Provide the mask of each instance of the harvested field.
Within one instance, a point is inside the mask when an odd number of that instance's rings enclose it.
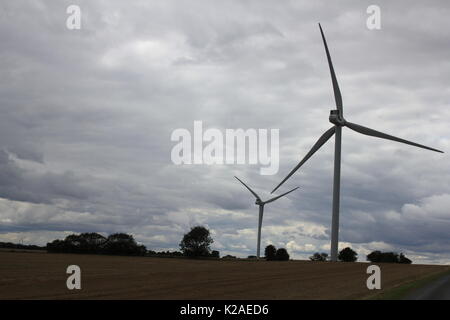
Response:
[[[0,299],[355,299],[362,298],[375,294],[366,288],[366,270],[368,263],[341,263],[298,261],[278,262],[235,260],[237,261],[209,260],[199,260],[140,257],[126,257],[91,255],[59,254],[11,252],[0,252]],[[450,266],[379,264],[382,271],[382,291],[423,277],[431,274],[448,270]],[[80,266],[82,273],[82,289],[69,291],[66,287],[66,267],[73,264]]]

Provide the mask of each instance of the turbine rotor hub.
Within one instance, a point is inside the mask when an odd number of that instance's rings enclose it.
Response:
[[[345,120],[342,115],[339,111],[340,110],[330,110],[330,112],[329,121],[334,124],[340,126],[344,126],[345,124]]]

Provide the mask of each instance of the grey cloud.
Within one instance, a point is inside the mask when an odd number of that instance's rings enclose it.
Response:
[[[36,232],[35,240],[67,231],[131,232],[142,242],[153,248],[176,248],[183,232],[196,223],[206,224],[212,229],[221,252],[244,255],[253,253],[257,214],[253,198],[233,179],[234,174],[241,177],[265,196],[300,159],[330,125],[327,120],[333,101],[331,85],[317,23],[321,21],[328,39],[349,120],[392,134],[446,150],[450,145],[447,79],[450,73],[448,62],[448,9],[445,1],[437,1],[426,6],[418,1],[378,1],[382,11],[382,30],[370,31],[365,28],[367,1],[330,2],[292,1],[231,1],[225,2],[197,1],[181,4],[177,1],[134,1],[132,5],[121,1],[78,1],[82,11],[82,29],[74,32],[65,29],[66,8],[72,1],[16,1],[2,3],[0,63],[2,71],[0,82],[0,176],[0,194],[4,208],[0,218],[3,237],[11,239],[11,231]],[[382,243],[397,250],[404,250],[426,262],[448,262],[447,215],[435,207],[448,205],[439,195],[450,194],[449,155],[435,155],[413,148],[358,135],[344,129],[343,146],[341,240],[365,252]],[[300,186],[300,191],[267,208],[263,228],[263,242],[289,246],[296,257],[306,258],[313,247],[318,250],[327,245],[330,224],[333,146],[330,140],[284,188]],[[192,130],[193,120],[202,120],[208,128],[280,128],[280,172],[274,176],[259,176],[259,166],[176,166],[170,162],[170,133],[177,128]]]
[[[81,178],[77,177],[71,172],[67,172],[59,174],[48,172],[37,174],[26,169],[19,167],[6,151],[0,149],[0,196],[11,200],[24,201],[35,203],[50,203],[59,198],[65,198],[83,200],[95,195],[96,191],[88,186]]]

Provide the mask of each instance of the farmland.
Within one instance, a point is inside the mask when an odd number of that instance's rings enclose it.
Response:
[[[344,263],[293,261],[205,260],[178,259],[173,258],[129,257],[90,255],[58,254],[0,251],[0,299],[357,299],[372,296],[374,292],[367,289],[366,284],[368,263]],[[382,291],[440,272],[448,270],[449,266],[423,265],[380,264],[382,276]],[[66,269],[68,265],[77,265],[81,268],[82,290],[68,290],[66,286]]]

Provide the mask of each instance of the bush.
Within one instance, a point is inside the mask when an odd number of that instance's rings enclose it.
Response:
[[[277,253],[276,247],[272,245],[267,245],[265,249],[265,256],[266,260],[270,261],[271,260],[275,260],[276,258],[276,251]]]
[[[285,248],[279,248],[276,252],[276,260],[283,261],[288,261],[290,256]]]
[[[222,259],[237,259],[237,257],[235,256],[229,255],[225,255],[227,256],[223,256]]]
[[[391,252],[372,251],[368,256],[367,254],[367,259],[368,261],[378,263],[376,262],[394,263],[398,262],[398,254]]]
[[[210,255],[210,244],[214,242],[210,235],[210,231],[206,228],[202,226],[197,226],[192,228],[189,232],[184,235],[182,240],[180,243],[180,247],[183,254],[189,257],[206,257]]]
[[[96,233],[83,233],[78,236],[81,242],[81,246],[80,249],[82,252],[95,254],[96,253],[101,253],[104,245],[107,241],[107,240],[103,235]]]
[[[214,250],[212,251],[210,256],[216,258],[220,258],[220,252],[216,250]]]
[[[400,253],[399,259],[399,263],[404,264],[410,264],[413,262],[402,254],[404,253]]]
[[[326,253],[321,253],[317,252],[313,254],[314,255],[308,258],[312,261],[323,261],[321,262],[327,261],[328,257],[328,254]]]
[[[346,248],[340,251],[338,257],[339,261],[348,262],[355,262],[357,259],[357,253],[349,247]]]
[[[68,250],[66,248],[66,242],[63,240],[55,240],[50,243],[47,243],[47,244],[46,248],[48,252],[55,253],[59,253],[68,252]]]
[[[388,252],[374,251],[367,255],[367,260],[373,263],[401,263],[408,264],[412,263],[412,261],[404,256],[402,252],[399,256],[397,253],[393,252]]]
[[[146,255],[146,247],[137,244],[132,235],[121,233],[117,233],[109,236],[106,241],[103,247],[103,252],[108,254],[119,255]]]

